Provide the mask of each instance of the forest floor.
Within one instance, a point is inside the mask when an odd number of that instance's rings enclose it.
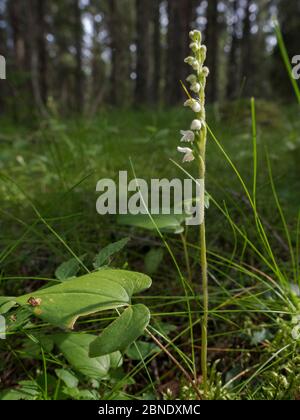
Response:
[[[171,160],[181,163],[177,151],[181,130],[188,129],[189,114],[180,108],[167,111],[139,110],[106,111],[91,120],[85,119],[62,121],[55,119],[31,128],[5,120],[1,121],[0,190],[1,203],[0,238],[1,295],[17,295],[34,290],[47,279],[54,278],[57,267],[72,257],[70,250],[90,265],[98,251],[110,243],[126,237],[132,238],[127,246],[111,262],[112,266],[150,273],[153,280],[151,292],[137,300],[146,301],[151,311],[153,324],[163,329],[176,343],[175,353],[189,353],[188,317],[180,282],[170,256],[155,232],[118,224],[116,216],[99,216],[96,211],[96,182],[104,178],[118,179],[118,172],[127,170],[130,178],[134,178],[130,158],[137,177],[147,179],[185,177]],[[213,363],[221,359],[215,369],[223,375],[210,377],[214,387],[212,398],[266,398],[291,399],[300,397],[288,380],[289,386],[282,385],[293,365],[293,358],[284,345],[294,346],[288,334],[292,327],[291,317],[285,302],[270,296],[264,288],[273,274],[264,261],[252,253],[250,243],[261,250],[261,240],[244,190],[237,176],[214,140],[209,137],[207,155],[207,191],[231,217],[225,217],[211,201],[207,213],[207,237],[208,241],[211,307],[209,341],[209,359]],[[300,173],[300,124],[298,109],[257,101],[257,118],[258,174],[256,200],[258,212],[264,225],[278,270],[284,272],[291,288],[296,288],[299,274],[299,233]],[[251,193],[253,181],[253,147],[250,103],[245,101],[208,110],[208,122],[215,136],[231,158]],[[138,357],[128,356],[124,368],[131,380],[126,383],[124,394],[147,398],[160,395],[165,397],[192,398],[192,390],[183,382],[167,357],[153,349],[146,368],[137,361]],[[6,389],[37,375],[42,363],[25,354],[18,330],[5,344],[14,350],[8,351],[0,366],[3,376],[1,388]],[[194,290],[201,292],[198,260],[197,231],[190,228],[187,239]],[[186,271],[180,235],[168,234],[167,238],[182,270]],[[290,245],[272,190],[268,158],[272,169],[272,176],[290,235]],[[99,330],[108,320],[93,320],[81,320],[78,329]],[[51,349],[47,358],[49,374],[54,376],[57,355]],[[199,353],[200,326],[195,324],[195,341],[196,361]],[[274,368],[272,356],[279,351],[281,357]],[[239,237],[233,227],[234,222],[245,235]],[[289,244],[294,250],[295,261],[292,265]],[[192,315],[197,317],[197,305],[192,308]],[[186,168],[196,177],[192,164]],[[259,281],[250,275],[249,271],[258,275]],[[224,389],[224,384],[233,379],[232,384]],[[81,387],[87,387],[85,380],[81,379]],[[300,377],[299,367],[294,377]],[[271,385],[278,380],[278,386]]]

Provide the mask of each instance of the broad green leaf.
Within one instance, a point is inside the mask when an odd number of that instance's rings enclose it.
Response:
[[[184,231],[184,227],[182,225],[186,217],[185,215],[173,215],[175,214],[166,215],[162,214],[158,215],[153,215],[152,218],[156,224],[154,225],[149,215],[138,214],[140,215],[122,215],[117,218],[117,222],[122,225],[127,225],[142,228],[149,230],[155,231],[157,226],[160,230],[176,234],[182,233]]]
[[[56,269],[55,274],[55,275],[57,279],[63,281],[65,280],[76,276],[80,268],[80,264],[78,260],[75,258],[73,258],[63,263]]]
[[[153,248],[146,254],[145,259],[145,272],[150,275],[155,273],[158,269],[159,266],[162,261],[164,253],[162,248]]]
[[[91,359],[89,356],[89,345],[94,341],[96,337],[95,335],[78,333],[67,333],[65,334],[59,334],[54,336],[54,341],[66,359],[75,370],[88,377],[96,380],[107,378],[109,369],[116,366],[115,359],[123,360],[121,354],[113,355],[113,363],[111,363],[111,355],[107,355]]]
[[[109,244],[109,245],[104,248],[96,255],[94,263],[94,268],[97,269],[108,263],[110,258],[111,257],[115,254],[122,250],[127,244],[129,242],[130,238],[125,238],[117,242]]]
[[[12,308],[16,305],[16,304],[17,303],[12,300],[8,301],[7,301],[1,305],[1,302],[0,305],[0,314],[5,314]]]
[[[127,307],[119,317],[106,328],[103,331],[99,337],[91,343],[89,353],[91,358],[92,357],[102,356],[120,350],[124,350],[142,334],[150,321],[150,313],[147,307],[141,304]]]
[[[24,341],[23,346],[21,353],[21,356],[26,358],[27,357],[38,360],[40,357],[41,351],[41,347],[46,353],[50,353],[53,349],[54,344],[51,336],[36,333],[34,336],[31,334],[29,335],[33,338],[32,339],[28,339]]]
[[[75,388],[77,387],[79,382],[75,375],[72,374],[72,373],[65,369],[55,369],[55,372],[58,378],[62,380],[67,387],[71,388]]]
[[[37,383],[34,381],[25,380],[18,383],[19,387],[14,389],[15,388],[7,389],[0,393],[0,400],[35,400],[40,398],[40,390]]]
[[[144,359],[152,354],[160,351],[160,350],[154,343],[141,341],[137,341],[137,342],[131,344],[129,348],[126,350],[126,354],[130,359],[139,361]]]
[[[16,303],[14,300],[15,299],[14,297],[0,296],[0,314],[4,314],[10,310]]]
[[[18,304],[22,305],[31,310],[31,312],[45,321],[58,326],[72,328],[78,317],[94,313],[100,311],[126,306],[130,303],[132,295],[150,287],[151,283],[151,279],[147,276],[143,274],[122,270],[103,270],[80,277],[46,288],[37,291],[14,299]]]

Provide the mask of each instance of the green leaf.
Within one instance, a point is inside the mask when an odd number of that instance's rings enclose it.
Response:
[[[54,341],[66,359],[73,368],[88,378],[97,379],[97,380],[107,378],[111,366],[115,367],[115,360],[119,355],[119,360],[123,360],[121,354],[112,356],[113,360],[111,364],[111,355],[107,355],[91,359],[88,353],[90,344],[95,340],[96,336],[91,334],[71,333],[67,333],[65,334],[59,334],[54,336]]]
[[[67,387],[72,388],[77,388],[79,382],[75,375],[72,374],[72,373],[65,369],[55,369],[55,372],[58,378],[62,380]]]
[[[164,252],[162,248],[153,248],[146,254],[145,259],[145,271],[148,275],[153,274],[158,270],[159,266],[163,259]]]
[[[15,299],[16,298],[12,297],[0,296],[0,314],[4,314],[6,313],[16,304]]]
[[[94,268],[97,269],[109,262],[110,257],[111,257],[115,254],[120,251],[126,246],[130,239],[131,238],[125,238],[117,242],[113,243],[110,244],[101,250],[96,256],[94,262]]]
[[[126,354],[130,359],[138,361],[142,360],[146,358],[154,353],[159,352],[160,350],[156,345],[150,342],[138,341],[132,344],[131,344],[129,348],[127,349]]]
[[[7,313],[12,308],[16,305],[16,304],[17,303],[12,300],[8,301],[7,301],[1,305],[1,302],[0,305],[0,314],[2,314],[2,315]]]
[[[34,334],[30,334],[31,339],[24,340],[21,356],[27,358],[36,359],[36,360],[40,359],[41,349],[42,348],[46,353],[50,353],[53,349],[54,344],[53,341],[52,337],[37,333],[38,334],[32,335]]]
[[[140,215],[122,215],[117,218],[117,222],[122,225],[128,225],[154,231],[156,230],[156,226],[161,230],[167,232],[177,234],[184,232],[184,228],[182,225],[186,217],[185,215],[176,215],[172,214],[168,215],[161,214],[157,215],[152,215],[152,218],[157,226],[154,225],[152,221],[148,215],[138,214]]]
[[[56,278],[59,280],[63,281],[70,278],[75,277],[80,269],[80,265],[79,261],[75,258],[73,258],[63,263],[56,269],[55,274]]]
[[[119,317],[106,328],[103,331],[99,337],[91,343],[89,353],[91,358],[104,355],[120,350],[124,350],[142,334],[149,323],[150,319],[150,313],[147,307],[141,304],[139,304],[127,308]]]
[[[25,380],[18,383],[19,387],[14,389],[15,388],[8,389],[3,391],[0,395],[0,400],[35,400],[40,399],[40,390],[37,383],[34,381]]]
[[[19,304],[26,307],[35,315],[47,322],[62,327],[72,328],[78,317],[109,309],[113,309],[130,304],[132,295],[150,287],[151,283],[151,279],[147,276],[143,274],[122,270],[111,270],[109,269],[96,272],[61,283],[57,285],[42,289],[32,293],[13,299]]]

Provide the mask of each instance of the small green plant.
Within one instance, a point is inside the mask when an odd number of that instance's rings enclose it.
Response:
[[[55,344],[72,367],[82,375],[91,379],[99,380],[107,377],[110,369],[114,369],[122,364],[122,355],[144,332],[150,321],[150,311],[144,304],[131,304],[132,296],[151,287],[151,279],[146,275],[130,271],[109,268],[110,259],[125,246],[129,239],[127,238],[111,244],[101,250],[94,259],[94,271],[82,276],[76,277],[79,270],[84,266],[82,257],[73,258],[62,264],[55,271],[56,279],[50,280],[47,285],[31,293],[16,297],[0,296],[0,313],[7,316],[7,336],[20,329],[29,336],[31,343],[35,345],[37,354],[41,354],[44,361],[44,349],[51,350]],[[114,310],[118,313],[116,319],[102,330],[100,335],[73,332],[36,335],[30,332],[30,317],[37,317],[48,325],[66,330],[73,330],[76,322],[79,317],[90,315],[109,310]],[[4,399],[24,399],[26,394],[29,399],[39,399],[42,393],[36,381],[21,382],[16,390],[8,390],[1,394]],[[77,388],[77,384],[69,387],[66,384],[73,382],[70,373],[64,370],[59,370],[58,379],[64,382],[66,386],[63,391],[65,397],[97,399],[97,392],[84,391]],[[31,355],[26,348],[24,354]],[[43,398],[48,399],[44,394]]]

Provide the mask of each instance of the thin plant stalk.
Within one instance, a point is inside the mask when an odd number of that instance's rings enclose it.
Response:
[[[196,114],[196,118],[191,124],[190,130],[181,132],[182,136],[181,142],[189,142],[193,149],[186,147],[178,147],[178,151],[185,154],[183,161],[185,163],[193,161],[197,155],[198,159],[199,171],[199,176],[202,183],[200,190],[199,202],[202,207],[202,214],[203,220],[200,220],[200,258],[203,301],[202,336],[201,355],[201,365],[204,396],[207,397],[208,389],[207,359],[208,331],[209,296],[208,291],[207,257],[206,240],[205,215],[205,193],[206,151],[207,133],[205,103],[205,96],[206,80],[209,74],[209,69],[204,64],[206,58],[207,50],[206,46],[202,44],[202,37],[200,31],[190,31],[190,37],[192,41],[190,45],[191,55],[185,59],[185,62],[193,68],[194,72],[186,79],[190,84],[190,91],[197,96],[194,99],[182,83],[184,89],[187,94],[188,98],[184,105],[190,108]]]
[[[208,391],[207,368],[207,358],[208,336],[207,328],[208,326],[209,297],[208,290],[207,258],[206,236],[205,215],[205,208],[204,204],[205,198],[205,172],[206,152],[207,130],[205,126],[202,127],[199,139],[199,171],[200,179],[203,179],[202,197],[200,197],[200,203],[203,203],[203,220],[200,226],[200,258],[202,281],[203,305],[202,334],[201,357],[201,365],[203,385],[205,396]],[[205,110],[203,106],[201,118],[205,121]],[[205,83],[202,89],[203,90],[202,95],[203,102],[205,102],[205,93],[204,95]]]

